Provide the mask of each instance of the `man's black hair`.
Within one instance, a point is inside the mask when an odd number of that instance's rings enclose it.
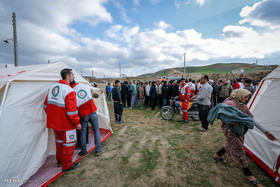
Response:
[[[246,79],[244,82],[248,84],[251,84],[252,82],[252,80],[250,79]]]
[[[192,80],[193,79],[189,78],[189,82],[192,82]]]
[[[179,81],[181,81],[185,80],[185,78],[183,78]]]
[[[110,85],[110,83],[107,84]]]
[[[120,81],[119,80],[115,80],[115,84],[119,83]]]
[[[206,80],[209,81],[209,79],[208,75],[204,75],[204,79],[208,79]]]
[[[65,80],[67,76],[67,75],[71,76],[71,73],[72,69],[66,68],[62,70],[61,70],[60,74],[62,79]]]

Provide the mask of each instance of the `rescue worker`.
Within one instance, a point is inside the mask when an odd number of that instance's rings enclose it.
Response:
[[[74,79],[74,74],[71,69],[63,69],[60,74],[61,74],[62,80],[55,84],[50,87],[49,91],[44,103],[44,109],[47,115],[47,128],[52,128],[54,131],[56,139],[56,152],[57,166],[60,167],[62,166],[62,171],[65,172],[76,169],[80,166],[80,163],[73,163],[72,158],[76,145],[77,141],[76,128],[80,130],[81,128],[80,119],[78,115],[76,95],[75,91],[71,88],[70,84]]]
[[[77,96],[77,101],[78,113],[80,118],[80,122],[82,126],[82,130],[81,128],[80,132],[79,141],[80,139],[81,152],[79,152],[79,155],[83,156],[87,155],[86,140],[87,139],[88,123],[90,123],[92,127],[94,134],[94,142],[96,147],[95,150],[95,155],[98,156],[102,154],[103,150],[101,146],[100,134],[98,121],[97,108],[93,100],[90,87],[87,85],[83,84],[79,84],[74,81],[70,84],[75,91]]]
[[[184,102],[182,103],[182,107],[183,113],[184,123],[188,123],[188,106],[190,99],[190,87],[189,89],[188,84],[185,83],[185,79],[183,79],[185,78],[181,79],[181,83],[179,89],[179,97],[180,101]]]
[[[190,77],[189,81],[188,86],[190,89],[190,97],[194,96],[196,91],[196,87],[194,83],[192,83],[192,79]]]

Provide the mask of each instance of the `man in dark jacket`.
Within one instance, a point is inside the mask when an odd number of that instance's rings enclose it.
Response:
[[[151,108],[151,110],[155,110],[156,102],[156,82],[154,81],[153,80],[152,84],[149,94],[150,94]]]
[[[173,86],[173,88],[172,97],[175,98],[177,96],[179,96],[179,90],[180,80],[179,80],[176,82],[175,83]]]
[[[128,104],[128,100],[127,102],[128,98],[129,89],[128,84],[128,83],[129,82],[125,81],[124,82],[121,86],[121,94],[123,106],[123,108],[126,108],[126,104]]]
[[[245,103],[246,105],[248,103],[252,95],[254,94],[255,90],[252,85],[252,80],[250,79],[246,79],[244,82],[244,89],[245,89],[251,92],[251,94],[248,99]]]
[[[168,90],[167,81],[163,81],[162,91],[163,105],[164,106],[168,105],[167,104],[168,94]]]
[[[120,81],[118,80],[115,81],[115,86],[112,91],[112,95],[114,103],[114,107],[115,121],[116,122],[119,124],[123,123],[122,118],[122,114],[123,110],[122,101],[121,95],[119,87],[120,87]]]
[[[174,88],[173,83],[175,81],[171,80],[169,83],[168,90],[168,97],[167,102],[169,102],[170,98],[173,97],[173,86]]]

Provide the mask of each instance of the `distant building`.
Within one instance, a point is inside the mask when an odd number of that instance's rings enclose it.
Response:
[[[235,74],[244,73],[244,69],[240,69],[236,70],[232,70],[232,74]]]

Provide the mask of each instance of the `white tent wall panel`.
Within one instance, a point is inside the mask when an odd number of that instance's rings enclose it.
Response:
[[[0,120],[0,145],[6,145],[1,147],[0,161],[0,167],[1,168],[0,174],[2,181],[5,179],[17,179],[26,180],[37,171],[44,162],[47,156],[48,143],[49,135],[48,130],[45,125],[45,115],[43,109],[43,102],[46,90],[46,88],[52,83],[32,82],[13,82],[8,91],[7,96]]]
[[[247,148],[255,155],[264,162],[267,166],[273,170],[274,165],[280,153],[280,142],[279,144],[280,136],[280,90],[279,92],[280,79],[265,79],[263,83],[258,92],[256,97],[254,103],[252,99],[248,104],[249,107],[252,101],[253,103],[250,109],[250,110],[256,119],[269,131],[273,133],[277,140],[273,142],[267,139],[267,138],[259,129],[255,128],[251,130],[246,133],[245,140],[245,147]]]

